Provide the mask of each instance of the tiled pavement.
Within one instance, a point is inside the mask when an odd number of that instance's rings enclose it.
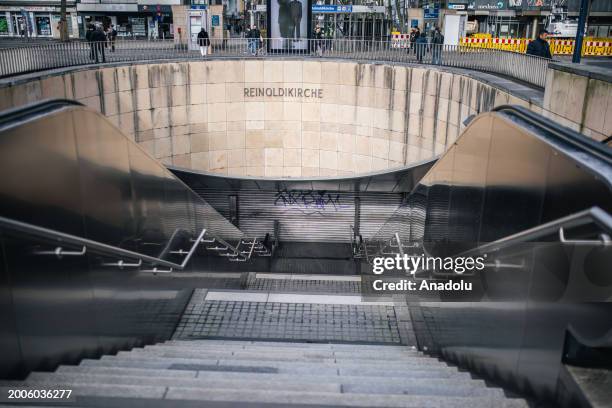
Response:
[[[238,300],[241,296],[248,300],[248,292],[234,292],[238,295],[237,300],[206,299],[206,290],[196,290],[172,339],[219,338],[284,340],[323,342],[401,343],[396,315],[393,305],[372,303],[362,304],[354,302],[354,296],[318,296],[322,303],[310,303],[306,302],[292,303],[286,302]],[[330,298],[330,303],[324,303],[326,298]],[[295,299],[304,299],[296,295]],[[339,303],[345,299],[345,304]]]
[[[282,292],[289,293],[293,292],[324,293],[333,293],[356,294],[360,293],[360,281],[341,281],[319,280],[297,279],[290,280],[282,279],[263,279],[257,278],[249,283],[247,289],[252,290],[272,292]]]

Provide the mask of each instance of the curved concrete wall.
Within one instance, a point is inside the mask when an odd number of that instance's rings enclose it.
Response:
[[[73,98],[99,110],[152,154],[167,164],[225,174],[276,177],[299,177],[348,175],[403,166],[438,155],[457,138],[466,117],[504,103],[513,103],[529,106],[529,103],[465,75],[430,68],[340,61],[301,59],[295,60],[214,60],[92,68],[60,73],[19,83],[15,86],[0,88],[0,100],[5,108],[44,98]],[[252,88],[277,88],[314,89],[315,96],[259,96]]]

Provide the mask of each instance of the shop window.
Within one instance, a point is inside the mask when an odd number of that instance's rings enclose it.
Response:
[[[145,18],[143,17],[131,17],[130,16],[129,21],[131,25],[131,32],[133,36],[144,37],[146,36],[146,31]]]
[[[8,22],[5,16],[1,16],[0,19],[0,35],[8,35],[9,33],[9,27]]]
[[[35,18],[36,30],[36,34],[39,36],[51,36],[51,28],[50,17],[48,16],[36,16]]]

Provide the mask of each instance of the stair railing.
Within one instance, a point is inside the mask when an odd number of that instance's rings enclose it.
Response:
[[[237,248],[216,237],[209,239],[204,238],[207,233],[207,228],[202,229],[197,238],[191,240],[192,244],[188,251],[182,250],[170,251],[168,252],[177,255],[184,255],[182,262],[178,263],[136,252],[69,234],[0,216],[0,227],[28,234],[53,240],[58,244],[54,249],[33,250],[31,254],[39,256],[54,256],[60,259],[64,257],[84,256],[92,251],[118,260],[114,262],[102,262],[100,266],[115,267],[120,269],[139,268],[139,272],[160,273],[170,273],[176,270],[184,270],[200,244],[216,241],[223,243],[225,250],[237,252]],[[140,269],[143,264],[151,265],[151,269]],[[74,247],[80,248],[77,250],[70,249]]]

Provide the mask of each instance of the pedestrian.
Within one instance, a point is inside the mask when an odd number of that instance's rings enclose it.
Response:
[[[102,25],[98,25],[91,35],[91,40],[93,44],[94,52],[94,59],[96,63],[100,62],[101,58],[101,62],[105,63],[105,49],[107,38],[106,34],[103,30]]]
[[[416,40],[418,39],[420,32],[418,28],[419,27],[412,27],[411,30],[409,38],[410,44],[410,50],[412,50],[412,52],[416,54]]]
[[[426,51],[427,45],[427,39],[425,35],[420,35],[420,31],[415,43],[416,47],[416,53],[418,62],[422,63],[423,62],[423,58]]]
[[[85,38],[90,48],[90,59],[94,61],[95,50],[94,52],[95,46],[93,40],[94,27],[93,24],[88,24],[87,29],[85,36]]]
[[[315,43],[315,49],[318,56],[322,56],[323,52],[323,33],[321,27],[317,24],[314,31],[313,36]]]
[[[444,42],[444,36],[442,35],[439,27],[435,27],[435,28],[432,34],[432,44],[433,64],[441,64],[441,60],[442,50]]]
[[[260,32],[255,25],[252,25],[250,30],[248,31],[247,36],[247,40],[248,46],[250,53],[254,56],[258,54],[258,51],[260,39],[261,35]]]
[[[527,48],[526,54],[540,57],[550,59],[552,59],[549,43],[547,42],[548,30],[542,29],[539,33],[538,38],[530,42]]]
[[[208,34],[204,28],[203,26],[197,36],[198,43],[200,50],[201,56],[204,57],[208,54],[208,48],[210,44],[210,40]]]
[[[117,35],[117,30],[116,30],[114,25],[111,24],[110,29],[109,27],[108,37],[109,45],[110,43],[111,52],[115,52],[115,43]]]

